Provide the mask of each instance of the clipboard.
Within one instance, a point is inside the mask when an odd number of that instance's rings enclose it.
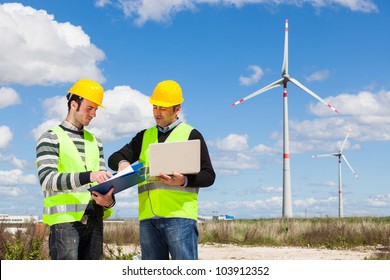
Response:
[[[123,175],[113,179],[107,181],[92,187],[87,190],[91,192],[96,191],[102,194],[106,194],[113,186],[115,188],[113,193],[115,194],[131,187],[140,183],[141,182],[146,180],[145,175],[143,171],[143,163],[139,163],[131,166],[134,172],[127,173]]]

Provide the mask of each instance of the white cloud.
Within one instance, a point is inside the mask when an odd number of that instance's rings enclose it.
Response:
[[[373,197],[366,200],[368,203],[368,204],[373,206],[378,207],[390,206],[390,194],[386,194],[388,195],[377,195]]]
[[[247,217],[251,217],[255,213],[261,210],[277,207],[279,212],[282,204],[282,196],[275,196],[262,200],[256,199],[258,200],[241,200],[221,202],[219,201],[201,201],[199,208],[202,213],[232,213],[240,211],[241,215]]]
[[[351,136],[362,141],[386,141],[390,140],[390,91],[381,90],[376,93],[365,91],[355,94],[344,93],[337,96],[326,98],[326,101],[338,108],[342,115],[328,118],[321,118],[313,120],[308,120],[300,122],[290,121],[290,127],[293,134],[305,135],[319,139],[341,137],[350,128],[353,130]],[[317,116],[328,116],[331,111],[321,103],[318,103],[309,105],[309,112]]]
[[[320,71],[314,72],[314,73],[307,77],[306,78],[307,81],[309,82],[316,81],[320,81],[324,80],[328,78],[330,73],[329,70],[322,70]]]
[[[0,149],[2,149],[6,148],[11,140],[12,140],[13,136],[13,135],[9,127],[5,126],[0,126],[0,136],[1,134],[0,141]]]
[[[231,153],[222,155],[214,156],[212,159],[213,165],[218,171],[221,167],[222,172],[226,175],[231,174],[229,175],[236,174],[236,170],[258,169],[259,166],[257,158],[255,156],[248,153],[244,153],[238,152],[240,153]]]
[[[247,67],[254,72],[250,77],[248,77],[240,76],[239,80],[241,85],[248,86],[255,84],[256,84],[263,75],[263,71],[259,66],[255,65],[251,65]]]
[[[56,96],[51,98],[44,100],[42,104],[43,108],[42,111],[45,112],[45,121],[36,128],[31,131],[36,141],[43,132],[56,125],[60,123],[66,118],[67,114],[67,101],[65,96]]]
[[[326,101],[339,109],[340,113],[346,115],[361,115],[367,116],[371,115],[380,116],[384,116],[386,117],[390,115],[390,91],[380,90],[379,92],[375,93],[364,91],[354,94],[345,93],[334,97],[330,97],[326,98]],[[327,115],[330,110],[320,103],[310,104],[309,111],[315,115],[320,116]]]
[[[304,200],[295,200],[293,203],[295,206],[304,207],[310,206],[317,203],[318,202],[315,198],[311,197],[313,198],[309,198]]]
[[[112,3],[112,1],[110,0],[95,0],[95,6],[98,7],[103,7],[108,5]]]
[[[226,151],[242,151],[247,150],[248,146],[248,135],[229,134],[229,135],[224,138],[220,140],[210,142],[210,145],[217,147],[219,150]]]
[[[143,0],[119,0],[115,1],[103,0],[98,0],[95,2],[97,7],[103,7],[109,5],[109,4],[120,8],[126,16],[133,20],[137,25],[141,26],[148,21],[163,22],[170,22],[176,13],[184,11],[196,11],[199,6],[207,4],[210,5],[233,6],[237,8],[241,8],[245,5],[292,5],[300,7],[307,3],[317,9],[337,7],[338,6],[346,8],[356,12],[363,12],[367,13],[378,12],[379,10],[375,3],[371,0],[287,0],[283,1],[277,0],[167,0],[163,1]]]
[[[12,155],[4,155],[0,154],[0,162],[5,162],[8,164],[6,165],[11,165],[19,169],[22,169],[26,167],[28,163],[26,162],[28,161],[19,159]]]
[[[14,89],[6,87],[1,87],[0,90],[0,109],[3,108],[13,105],[19,104],[20,102],[20,98],[18,94]]]
[[[261,192],[268,193],[282,193],[283,189],[279,187],[262,187],[261,190]]]
[[[225,138],[213,141],[207,141],[208,147],[214,147],[220,151],[216,154],[211,154],[213,165],[219,175],[233,175],[237,174],[238,170],[259,169],[259,164],[257,154],[252,152],[248,148],[248,135],[229,134]]]
[[[149,97],[134,89],[129,86],[117,86],[111,90],[106,90],[104,95],[103,104],[106,108],[99,108],[95,117],[87,128],[104,142],[109,141],[113,141],[125,137],[130,140],[129,136],[143,129],[153,126],[155,123],[152,112],[152,106],[149,102]],[[43,103],[43,112],[45,112],[45,121],[32,131],[36,141],[42,133],[51,127],[59,124],[66,118],[67,112],[67,102],[65,96],[57,96],[47,99]],[[186,118],[181,113],[180,118],[184,120]]]
[[[314,186],[325,187],[332,187],[330,188],[338,187],[338,183],[333,181],[325,181],[327,182],[316,183],[310,184]]]
[[[253,151],[259,154],[266,155],[273,155],[281,153],[279,147],[275,148],[276,147],[269,147],[263,144],[259,144],[253,148]]]
[[[96,119],[91,122],[90,129],[95,134],[104,141],[111,141],[125,137],[130,141],[129,136],[141,130],[153,126],[155,123],[152,111],[152,106],[149,102],[149,97],[134,89],[129,86],[117,86],[113,89],[105,92],[103,103],[106,107],[98,110]],[[184,119],[183,115],[179,116]]]
[[[304,0],[298,1],[290,0],[290,2],[301,3],[309,2],[311,4],[315,7],[319,8],[336,6],[341,6],[357,12],[364,12],[369,13],[374,12],[378,12],[378,8],[374,2],[370,0]]]
[[[28,175],[24,175],[22,170],[18,169],[14,169],[12,170],[0,170],[0,176],[2,179],[0,183],[0,186],[10,186],[23,185],[27,184],[29,185],[33,185],[37,184],[37,180],[35,175],[30,174]]]
[[[8,84],[13,83],[28,85],[46,85],[55,83],[72,82],[83,77],[87,77],[102,82],[105,80],[100,70],[97,66],[98,62],[103,60],[105,56],[103,52],[90,42],[90,38],[82,29],[80,26],[75,26],[68,22],[60,23],[54,20],[54,16],[48,14],[43,10],[37,10],[27,6],[17,3],[6,3],[0,5],[0,30],[2,41],[0,45],[0,83]]]
[[[175,14],[182,11],[190,10],[194,10],[196,6],[197,2],[189,0],[177,0],[161,1],[139,0],[119,0],[120,7],[123,11],[126,16],[130,18],[134,18],[135,24],[142,26],[145,22],[149,21],[164,22],[170,22]]]
[[[19,198],[23,195],[25,194],[20,188],[14,187],[0,187],[0,193],[1,197],[6,198]]]

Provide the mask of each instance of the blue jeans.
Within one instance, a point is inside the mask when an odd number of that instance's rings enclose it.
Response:
[[[197,223],[195,220],[182,218],[161,218],[159,219],[151,219],[140,221],[140,239],[142,259],[145,260],[169,260],[169,256],[174,260],[198,260],[198,236]]]
[[[98,260],[103,258],[103,222],[102,217],[98,217],[94,215],[90,215],[86,224],[79,222],[61,223],[50,226],[49,245],[49,253],[52,260]]]

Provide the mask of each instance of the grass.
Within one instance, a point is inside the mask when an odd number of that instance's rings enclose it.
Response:
[[[211,221],[198,224],[199,244],[230,244],[252,246],[281,246],[304,247],[336,249],[352,249],[362,247],[369,247],[378,248],[378,252],[371,259],[390,260],[390,217],[354,217],[352,218],[320,218],[298,219],[266,219],[223,221]],[[26,230],[11,234],[4,231],[5,225],[0,223],[0,259],[49,259],[47,249],[48,228],[43,225],[25,225]],[[132,259],[138,252],[125,252],[123,248],[129,245],[139,246],[139,226],[137,220],[127,220],[122,222],[113,222],[105,223],[104,230],[105,253],[104,259],[116,260],[121,259]]]

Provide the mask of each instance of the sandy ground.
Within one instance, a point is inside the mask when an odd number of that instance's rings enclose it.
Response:
[[[286,247],[246,247],[230,245],[201,245],[199,247],[199,259],[204,260],[363,260],[368,258],[375,253],[374,249],[363,248],[358,250],[340,250],[318,249],[308,248]]]
[[[230,245],[220,245],[222,244],[209,245],[199,244],[199,259],[202,260],[361,260],[368,259],[374,255],[376,251],[375,248],[364,248],[352,250],[335,250],[312,248],[284,247],[250,247]],[[127,246],[122,249],[122,253],[140,252],[140,248],[132,246]]]

